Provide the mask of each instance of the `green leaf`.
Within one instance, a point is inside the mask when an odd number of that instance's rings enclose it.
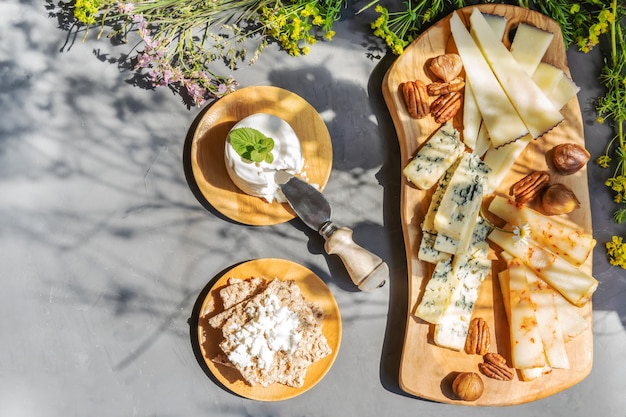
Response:
[[[271,152],[274,147],[274,140],[271,138],[266,136],[261,132],[253,128],[245,127],[243,128],[233,129],[229,134],[228,138],[233,148],[242,158],[258,163],[265,161],[265,162],[269,163],[273,162],[273,156]]]

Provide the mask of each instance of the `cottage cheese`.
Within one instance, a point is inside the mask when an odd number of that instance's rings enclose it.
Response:
[[[258,113],[247,117],[238,122],[232,129],[247,127],[256,129],[274,140],[274,147],[272,151],[274,158],[272,163],[263,162],[257,163],[244,159],[237,153],[227,139],[225,149],[225,161],[228,174],[235,185],[245,193],[254,196],[260,197],[271,203],[275,201],[282,203],[287,202],[275,178],[275,174],[279,171],[285,171],[291,174],[302,174],[304,163],[300,142],[296,134],[288,123],[279,117],[264,113]]]
[[[280,300],[274,294],[264,297],[258,305],[249,306],[247,313],[252,319],[238,327],[229,336],[229,342],[237,348],[228,354],[228,359],[234,364],[244,367],[257,365],[260,369],[269,370],[273,362],[276,353],[282,351],[290,355],[296,350],[303,334],[298,330],[299,324],[298,314],[281,305]]]

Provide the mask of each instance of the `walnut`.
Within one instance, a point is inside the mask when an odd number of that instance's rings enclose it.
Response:
[[[462,103],[462,94],[458,91],[439,96],[431,105],[430,110],[436,122],[442,124],[453,118],[461,107]]]
[[[427,87],[428,94],[432,96],[436,96],[446,94],[453,92],[460,91],[464,88],[465,82],[462,78],[458,77],[448,82],[434,82],[430,83]]]
[[[491,378],[503,381],[509,381],[513,379],[514,371],[508,366],[504,357],[497,353],[486,353],[483,358],[484,362],[478,365],[481,372],[488,377]]]
[[[459,399],[467,401],[473,401],[478,399],[482,395],[484,388],[484,384],[481,378],[477,373],[471,372],[462,372],[457,375],[452,384],[452,389],[454,393]]]
[[[461,57],[457,54],[446,54],[434,57],[429,66],[432,73],[443,81],[448,82],[454,79],[460,74],[463,67]]]
[[[486,321],[480,317],[476,317],[471,320],[467,337],[466,336],[465,349],[466,353],[483,355],[487,352],[490,345],[490,334],[489,327]]]
[[[555,146],[552,150],[552,162],[556,170],[563,175],[571,175],[583,168],[590,158],[590,153],[583,147],[577,144],[570,143],[566,143]]]
[[[419,80],[414,81],[408,81],[402,84],[401,86],[403,98],[408,112],[411,117],[420,119],[426,117],[429,113],[429,99],[425,83]]]
[[[510,190],[510,193],[518,203],[523,204],[530,202],[540,195],[542,189],[546,186],[550,179],[549,173],[544,171],[534,171],[513,184]]]

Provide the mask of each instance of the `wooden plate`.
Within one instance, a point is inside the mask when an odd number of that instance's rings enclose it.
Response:
[[[589,329],[567,344],[571,370],[554,370],[548,375],[530,382],[522,382],[518,376],[511,382],[501,382],[484,377],[485,389],[481,398],[474,402],[463,403],[456,400],[450,390],[451,380],[460,371],[476,371],[482,357],[437,347],[433,342],[433,326],[411,315],[432,272],[433,265],[422,262],[416,257],[421,238],[420,225],[428,208],[433,190],[421,191],[409,184],[403,176],[401,210],[409,276],[409,309],[400,372],[400,384],[403,390],[416,396],[441,402],[474,405],[511,405],[537,400],[568,388],[585,378],[591,372],[592,360],[591,302],[582,309],[589,323]],[[402,166],[407,164],[420,146],[439,127],[430,117],[418,120],[411,119],[407,113],[398,87],[403,81],[419,79],[428,80],[425,63],[435,56],[449,52],[457,52],[449,27],[450,15],[431,27],[412,43],[390,68],[383,81],[383,93],[397,131],[401,152]],[[573,98],[562,111],[566,120],[546,135],[529,145],[495,193],[507,196],[510,185],[532,170],[548,170],[545,155],[555,144],[567,141],[584,145],[583,127],[579,103]],[[521,22],[526,22],[554,33],[554,38],[543,60],[560,68],[569,75],[564,45],[559,26],[544,15],[514,6],[490,4],[478,6],[483,12],[504,16],[508,19],[507,32],[511,31]],[[498,351],[510,361],[509,330],[500,295],[499,284],[490,275],[482,285],[473,315],[485,318],[492,327],[492,345],[490,351]],[[571,186],[583,206],[569,216],[568,221],[578,225],[588,232],[592,232],[587,173],[585,169],[569,177],[553,176],[553,181],[559,181]],[[460,11],[467,26],[472,7],[466,7]],[[493,276],[505,267],[502,262],[493,262]],[[454,119],[455,128],[462,129],[462,116],[461,111]],[[592,257],[581,267],[590,273]]]
[[[275,202],[271,204],[260,198],[245,194],[234,185],[227,173],[224,160],[224,148],[227,134],[236,123],[249,115],[262,112],[272,114],[281,118],[291,125],[300,140],[305,164],[304,170],[310,183],[317,184],[322,191],[329,178],[332,165],[332,144],[326,125],[317,112],[310,104],[297,95],[281,88],[269,86],[254,86],[240,89],[216,101],[203,115],[193,136],[191,147],[191,165],[194,178],[203,196],[214,208],[227,217],[240,223],[259,226],[276,224],[291,220],[296,215],[288,205]]]
[[[326,374],[334,362],[339,350],[342,331],[342,326],[339,308],[330,290],[320,278],[304,266],[282,259],[265,258],[249,261],[233,267],[217,280],[207,295],[200,309],[198,324],[198,339],[203,357],[211,372],[223,386],[235,393],[247,398],[263,401],[278,401],[288,399],[304,393],[318,383]],[[266,387],[249,385],[244,382],[237,370],[215,363],[211,360],[221,351],[218,345],[222,339],[221,330],[212,328],[208,323],[209,318],[223,311],[219,296],[219,290],[226,285],[228,278],[235,277],[245,279],[256,276],[271,279],[276,277],[282,280],[294,280],[297,284],[306,300],[316,304],[324,310],[324,317],[322,331],[332,351],[330,355],[309,366],[303,386],[298,388],[291,387],[277,383]]]

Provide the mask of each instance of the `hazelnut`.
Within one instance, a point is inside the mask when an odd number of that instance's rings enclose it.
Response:
[[[548,215],[552,215],[567,214],[580,207],[580,203],[573,191],[565,185],[560,183],[555,183],[544,188],[544,189],[541,195],[541,207],[544,213]]]
[[[444,54],[436,57],[431,61],[429,68],[434,75],[446,82],[449,82],[455,79],[461,72],[463,65],[460,56],[456,54]]]
[[[570,143],[566,143],[555,146],[552,150],[552,161],[555,169],[562,175],[571,175],[583,168],[590,158],[590,153],[583,147],[577,144]]]
[[[459,399],[467,401],[475,401],[482,395],[484,388],[484,384],[480,376],[474,372],[462,372],[457,375],[452,384],[452,389],[454,393]]]

